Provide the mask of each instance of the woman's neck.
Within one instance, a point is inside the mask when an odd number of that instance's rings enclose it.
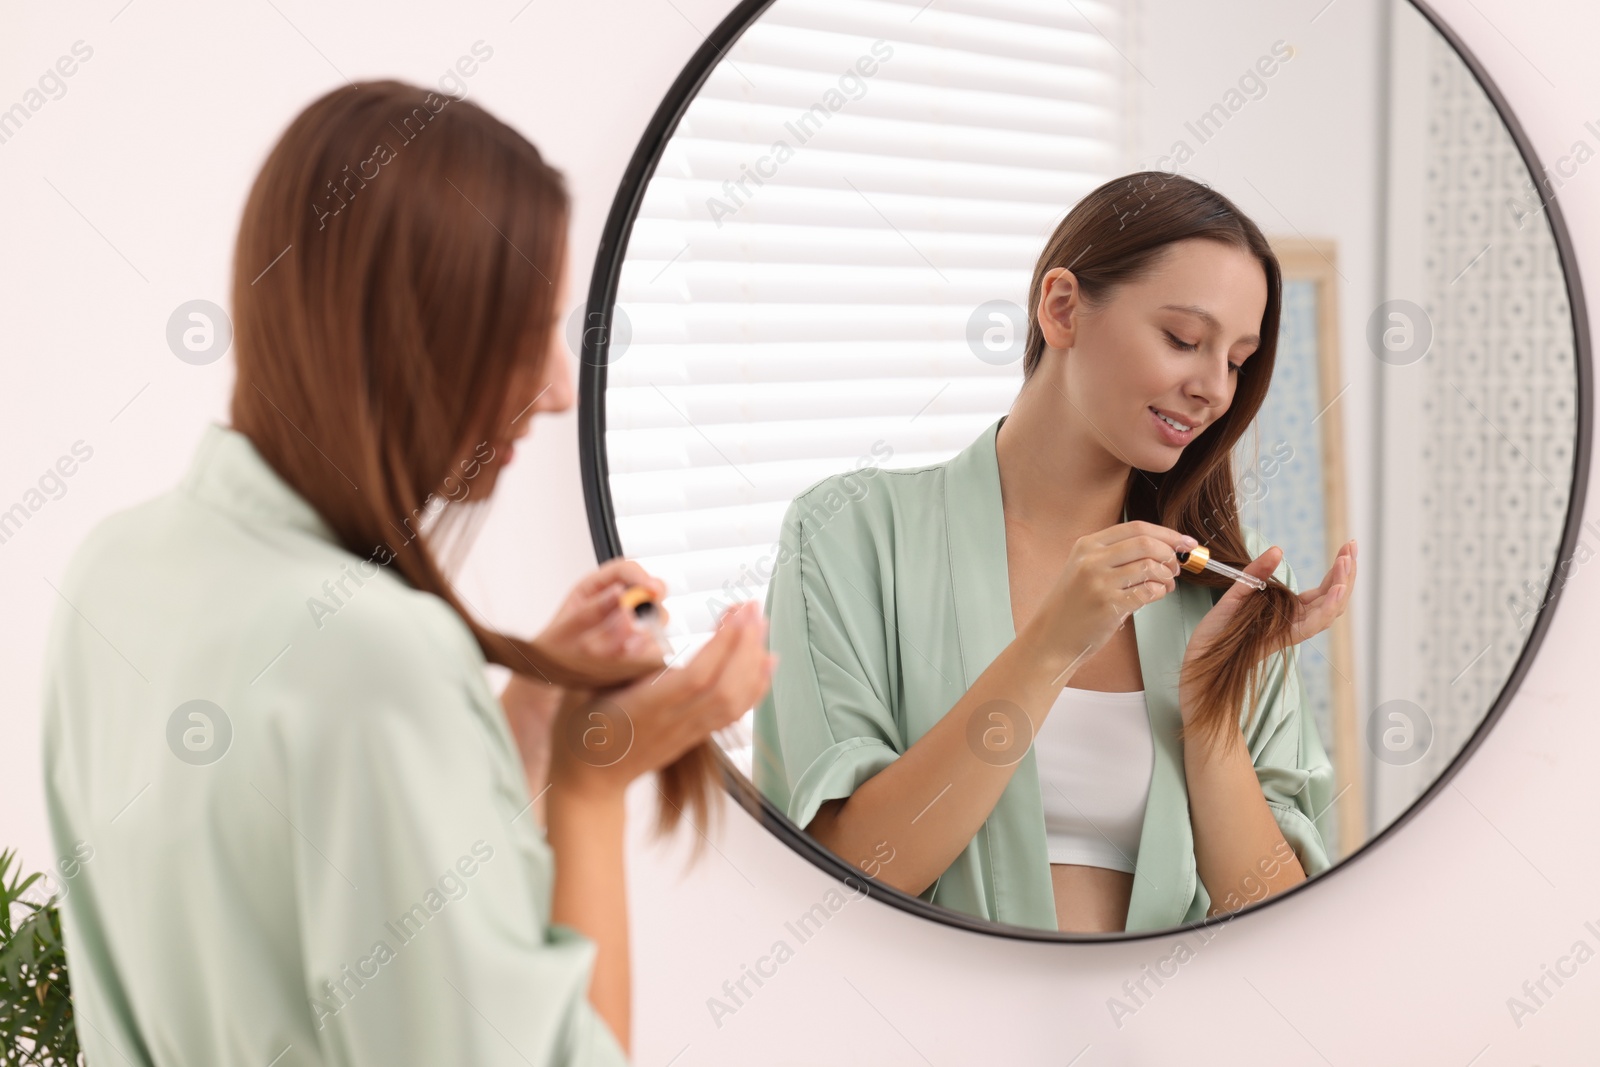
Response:
[[[1120,523],[1130,468],[1108,451],[1110,444],[1084,413],[1070,403],[1042,366],[1020,391],[997,436],[996,447],[1005,517],[1035,534],[1062,541]]]

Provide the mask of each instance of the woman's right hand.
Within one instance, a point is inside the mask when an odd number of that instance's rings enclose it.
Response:
[[[1023,630],[1036,647],[1063,656],[1063,662],[1075,666],[1104,646],[1134,610],[1173,591],[1180,568],[1175,553],[1196,546],[1193,538],[1148,521],[1130,521],[1078,538],[1070,551],[1068,560],[1037,612]]]
[[[642,586],[655,596],[663,626],[670,617],[663,603],[668,587],[633,560],[619,556],[600,565],[573,588],[548,625],[531,642],[548,660],[543,669],[531,664],[528,674],[545,683],[589,687],[614,686],[658,673],[665,651],[633,622],[633,614],[623,608],[622,592],[632,585]]]
[[[664,669],[626,687],[598,691],[566,690],[551,736],[550,785],[571,795],[613,800],[636,777],[668,766],[716,732],[732,724],[766,695],[777,657],[766,652],[767,622],[757,601],[746,601],[724,612],[718,630],[686,667]]]

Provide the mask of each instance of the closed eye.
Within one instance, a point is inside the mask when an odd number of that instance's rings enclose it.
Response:
[[[1175,348],[1184,351],[1196,351],[1199,344],[1184,342],[1169,331],[1163,331],[1170,345]],[[1230,362],[1228,366],[1231,373],[1237,373],[1242,371],[1242,366]]]

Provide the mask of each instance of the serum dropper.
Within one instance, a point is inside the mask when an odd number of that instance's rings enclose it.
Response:
[[[1206,546],[1197,546],[1190,550],[1178,552],[1176,555],[1182,569],[1195,573],[1208,571],[1231,578],[1238,582],[1242,582],[1257,590],[1266,589],[1266,581],[1230,566],[1211,559],[1209,551]]]

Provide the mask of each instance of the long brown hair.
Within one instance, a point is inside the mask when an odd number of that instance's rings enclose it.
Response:
[[[515,369],[563,355],[548,350],[566,258],[569,199],[563,178],[523,136],[472,102],[386,79],[348,85],[317,99],[293,120],[269,154],[250,191],[236,243],[232,292],[237,373],[230,411],[232,427],[246,435],[271,467],[316,509],[347,550],[390,568],[409,585],[440,597],[461,616],[489,662],[566,688],[600,688],[598,680],[571,673],[529,641],[486,628],[460,600],[437,553],[453,533],[455,548],[483,502],[470,485],[510,427],[495,427]],[[671,831],[688,805],[703,831],[715,796],[718,765],[706,742],[661,773],[660,833]]]
[[[1029,312],[1038,311],[1045,273],[1059,266],[1071,270],[1087,306],[1103,306],[1120,286],[1144,276],[1157,267],[1174,242],[1195,237],[1225,243],[1256,257],[1266,275],[1267,299],[1260,326],[1260,344],[1239,375],[1229,410],[1189,445],[1168,472],[1130,470],[1125,500],[1129,519],[1149,521],[1196,537],[1217,561],[1243,568],[1251,560],[1239,522],[1232,450],[1256,416],[1266,396],[1275,361],[1281,306],[1281,273],[1276,256],[1258,227],[1226,197],[1193,179],[1160,171],[1143,171],[1106,182],[1079,201],[1056,228],[1037,262],[1030,287]],[[1232,624],[1208,652],[1197,657],[1185,678],[1199,697],[1184,735],[1210,745],[1223,739],[1229,726],[1238,725],[1240,708],[1253,708],[1272,654],[1287,654],[1300,602],[1289,586],[1269,577],[1266,589],[1244,599]],[[1032,376],[1045,352],[1045,341],[1036,315],[1031,315],[1024,355],[1024,381]],[[1224,592],[1232,581],[1208,572],[1184,573],[1180,579]]]

